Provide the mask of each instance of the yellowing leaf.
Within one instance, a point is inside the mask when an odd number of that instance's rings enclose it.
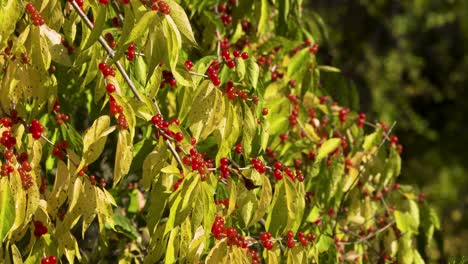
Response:
[[[128,130],[119,130],[118,137],[114,169],[114,187],[118,184],[123,176],[127,174],[130,168],[133,157],[133,147],[131,139]]]
[[[227,257],[227,240],[225,237],[224,239],[217,241],[216,244],[211,250],[208,255],[206,259],[206,264],[211,264],[226,263]]]
[[[93,162],[98,159],[102,152],[104,148],[107,138],[107,136],[115,130],[115,126],[110,127],[110,120],[109,116],[102,116],[96,119],[91,127],[87,129],[84,135],[83,140],[83,157],[87,165]]]
[[[322,159],[326,157],[337,148],[339,147],[341,143],[341,139],[337,138],[331,138],[324,142],[319,149],[316,157],[316,161],[318,162],[322,160]]]
[[[8,182],[8,177],[1,177],[0,180],[0,241],[2,244],[4,239],[13,225],[15,220],[15,203],[12,195],[10,186]]]

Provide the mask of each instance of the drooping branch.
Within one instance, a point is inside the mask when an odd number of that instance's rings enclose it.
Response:
[[[143,102],[143,100],[129,76],[119,61],[116,61],[115,64],[117,68],[130,88],[135,97],[141,102]],[[88,28],[92,30],[94,28],[92,23],[83,11],[76,2],[77,1],[73,0],[71,3],[73,7],[83,21],[84,21]],[[183,168],[183,164],[180,157],[175,149],[172,145],[170,140],[166,139],[165,141],[169,149],[181,168]],[[110,47],[102,36],[99,36],[98,41],[103,47],[111,58],[114,58],[115,54],[114,50]],[[157,101],[154,101],[155,106],[157,109],[158,113],[162,115]]]

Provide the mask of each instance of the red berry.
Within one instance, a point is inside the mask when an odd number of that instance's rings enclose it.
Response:
[[[185,66],[187,70],[191,70],[193,66],[194,66],[192,61],[188,60],[186,60],[184,64],[184,66]]]
[[[102,63],[99,63],[98,67],[101,72],[102,72],[107,68],[108,68],[107,64],[104,62],[100,62]]]
[[[115,92],[116,89],[114,85],[110,83],[106,85],[106,91],[110,94],[114,92]]]
[[[231,237],[231,239],[236,237],[237,235],[237,230],[233,227],[228,227],[226,230],[226,234],[230,239]]]
[[[99,0],[99,3],[102,4],[107,5],[109,1],[110,0]]]
[[[236,145],[235,150],[236,153],[241,154],[243,152],[242,143],[241,145],[240,143]]]
[[[249,57],[248,53],[244,52],[241,53],[241,58],[245,60],[247,60]]]
[[[227,67],[231,69],[235,67],[236,66],[236,62],[233,60],[228,60],[226,63]]]
[[[271,250],[273,248],[274,244],[272,241],[268,240],[269,241],[265,241],[264,240],[263,245],[267,250]]]
[[[262,111],[262,115],[264,115],[264,116],[268,114],[268,108],[263,108]]]
[[[178,133],[174,134],[174,139],[179,142],[180,142],[182,141],[184,137],[182,133],[180,132],[176,132]]]
[[[309,47],[309,51],[314,54],[317,54],[318,50],[319,47],[317,43],[315,43],[310,49]]]

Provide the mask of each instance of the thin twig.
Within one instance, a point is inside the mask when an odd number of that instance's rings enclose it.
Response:
[[[377,230],[369,235],[360,239],[356,241],[350,242],[339,242],[339,244],[348,245],[356,244],[365,242],[378,235],[378,234],[383,232],[389,228],[396,223],[393,221],[391,222],[382,228]]]
[[[358,181],[361,175],[364,171],[364,168],[360,169],[358,174],[348,189],[346,190],[341,199],[339,205],[337,212],[338,215],[341,212],[344,202],[346,199],[348,195],[353,188],[353,187]],[[373,158],[379,151],[383,145],[388,139],[388,137],[384,137],[380,144],[379,145],[376,151],[373,153],[372,154],[371,158]],[[390,128],[388,130],[388,134],[390,134],[396,124],[396,122],[394,122]],[[333,229],[333,237],[336,233],[336,226],[338,222],[336,220]]]

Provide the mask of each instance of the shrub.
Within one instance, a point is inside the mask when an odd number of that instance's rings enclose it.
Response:
[[[366,117],[336,103],[320,89],[320,72],[340,72],[335,68],[319,64],[320,49],[313,37],[317,30],[301,18],[301,1],[229,1],[218,4],[208,0],[190,1],[106,1],[34,1],[26,3],[10,0],[2,2],[0,30],[1,66],[1,142],[3,154],[0,184],[0,237],[3,241],[0,257],[7,263],[97,262],[102,259],[108,262],[187,263],[277,262],[281,259],[291,263],[312,262],[334,263],[340,261],[367,263],[390,261],[404,263],[423,262],[413,243],[414,235],[423,231],[429,241],[438,223],[434,212],[410,186],[400,186],[394,181],[400,172],[402,146],[391,132],[394,126],[366,121]]]

